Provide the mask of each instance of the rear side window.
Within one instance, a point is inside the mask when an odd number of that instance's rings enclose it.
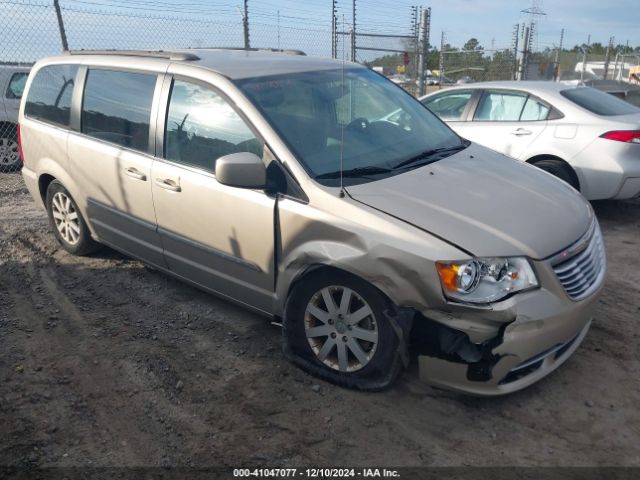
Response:
[[[455,121],[460,120],[469,101],[472,95],[472,91],[457,91],[455,92],[449,93],[425,99],[421,102],[426,106],[434,113],[443,120],[450,121]]]
[[[176,162],[194,166],[213,172],[217,158],[231,153],[250,152],[262,157],[263,146],[244,121],[225,99],[209,88],[180,80],[175,80],[172,88],[166,124],[165,141],[165,158]]]
[[[640,108],[639,108],[612,95],[590,87],[579,87],[581,88],[567,89],[560,92],[563,96],[581,107],[586,109],[595,114],[605,116],[613,116],[640,113]]]
[[[11,99],[21,99],[24,91],[28,74],[27,72],[18,72],[13,75],[10,80],[6,93],[6,98]]]
[[[31,84],[28,94],[25,110],[27,116],[62,126],[68,126],[70,119],[71,101],[76,74],[78,69],[78,65],[51,65],[44,67],[38,71]]]
[[[524,106],[520,119],[520,121],[537,121],[546,120],[549,115],[550,107],[544,103],[538,100],[534,97],[529,96]]]
[[[150,115],[156,80],[156,75],[152,74],[96,69],[89,69],[85,85],[81,122],[81,131],[89,136],[130,148],[146,152],[149,144],[149,137]]]
[[[475,113],[474,121],[518,121],[526,101],[527,101],[527,94],[516,92],[487,91],[482,97]]]

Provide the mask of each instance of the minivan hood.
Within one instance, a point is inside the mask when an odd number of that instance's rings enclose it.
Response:
[[[538,169],[472,143],[467,149],[429,165],[378,181],[347,187],[348,194],[358,201],[409,223],[435,235],[475,256],[513,256],[524,255],[534,259],[544,259],[570,245],[586,232],[592,220],[592,209],[579,193],[560,180]]]

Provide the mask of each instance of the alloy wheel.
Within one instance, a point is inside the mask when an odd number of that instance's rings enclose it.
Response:
[[[65,241],[71,245],[76,245],[80,239],[80,226],[78,214],[69,196],[62,192],[56,192],[52,199],[52,214],[57,230]]]
[[[19,149],[17,141],[13,139],[9,138],[0,138],[0,168],[5,167],[12,167],[19,162]]]
[[[376,350],[379,339],[378,327],[374,313],[368,303],[355,291],[343,286],[328,286],[320,290],[313,295],[308,303],[305,311],[304,324],[307,339],[318,360],[330,368],[342,372],[355,372],[365,367],[371,360]]]

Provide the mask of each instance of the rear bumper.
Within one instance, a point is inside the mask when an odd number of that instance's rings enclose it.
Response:
[[[629,199],[634,198],[640,196],[640,177],[635,178],[625,178],[618,192],[614,198],[617,199]]]
[[[632,144],[597,138],[570,162],[575,169],[580,179],[581,191],[585,197],[591,200],[606,199],[629,199],[640,195],[640,145]]]

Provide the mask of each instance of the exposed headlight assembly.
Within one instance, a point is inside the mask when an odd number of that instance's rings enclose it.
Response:
[[[539,283],[528,259],[520,257],[510,258],[478,258],[460,261],[447,261],[435,262],[444,293],[449,299],[465,303],[484,304],[498,301],[515,292],[537,287]]]

